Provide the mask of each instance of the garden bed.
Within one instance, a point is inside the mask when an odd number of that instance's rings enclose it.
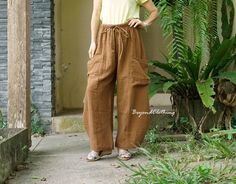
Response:
[[[27,145],[28,141],[28,134],[27,129],[11,128],[3,128],[5,129],[0,129],[0,183],[3,183],[7,178],[15,169],[17,165],[21,163],[27,158],[28,154],[28,149]]]

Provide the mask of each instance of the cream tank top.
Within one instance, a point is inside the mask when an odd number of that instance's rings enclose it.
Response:
[[[102,24],[121,24],[126,23],[129,19],[134,18],[139,18],[139,16],[140,6],[144,3],[148,1],[149,0],[102,0],[102,6],[100,18],[102,22]]]

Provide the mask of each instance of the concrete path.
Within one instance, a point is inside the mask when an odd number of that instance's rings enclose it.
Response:
[[[87,162],[86,157],[89,150],[89,145],[87,135],[83,133],[74,134],[52,135],[43,137],[33,138],[33,143],[27,163],[27,168],[16,172],[16,176],[9,180],[9,184],[100,184],[112,184],[125,183],[125,179],[132,173],[130,171],[122,166],[120,168],[120,163],[116,157],[117,155],[116,150],[113,150],[113,154],[105,157],[98,161],[94,162]],[[139,164],[145,164],[148,160],[144,157],[139,155],[126,162],[129,165],[135,168]]]

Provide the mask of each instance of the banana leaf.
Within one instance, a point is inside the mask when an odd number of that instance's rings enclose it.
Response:
[[[213,113],[217,112],[216,111],[213,105],[214,105],[214,98],[213,96],[215,95],[214,86],[214,82],[212,78],[208,78],[207,80],[197,80],[196,83],[197,89],[200,96],[203,104],[204,104],[204,106],[212,110]]]

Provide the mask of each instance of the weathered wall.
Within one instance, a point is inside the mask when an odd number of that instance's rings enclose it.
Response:
[[[54,98],[52,95],[54,90],[53,86],[54,66],[54,45],[53,41],[54,35],[53,29],[54,25],[53,15],[54,9],[52,0],[32,0],[32,14],[31,19],[32,23],[31,28],[32,33],[31,40],[31,81],[32,97],[32,101],[37,107],[43,119],[48,120],[44,122],[47,129],[50,130],[52,111],[53,111],[52,106]]]
[[[62,74],[61,66],[60,61],[61,63],[61,0],[54,0],[55,5],[54,10],[55,14],[54,18],[55,26],[55,55],[55,73],[56,77],[55,84],[55,101],[56,99],[55,106],[55,110],[57,114],[63,111],[63,91],[63,87],[61,77],[63,73]]]
[[[163,62],[164,58],[162,54],[163,53],[167,54],[167,41],[164,40],[160,25],[158,22],[160,20],[158,20],[152,24],[148,29],[146,33],[146,31],[142,31],[142,34],[145,46],[147,56],[149,60],[153,60],[155,59]],[[141,11],[141,19],[144,19],[144,11]]]
[[[17,165],[20,164],[24,163],[24,162],[28,156],[28,150],[27,146],[28,140],[28,134],[27,129],[16,129],[12,128],[14,129],[4,129],[0,130],[0,134],[4,139],[0,141],[0,156],[1,154],[0,161],[0,183],[3,184],[10,174],[15,171]]]
[[[50,122],[53,109],[52,106],[54,99],[52,95],[53,87],[52,79],[54,75],[53,72],[54,61],[53,36],[53,10],[53,5],[52,1],[48,0],[32,0],[31,3],[32,16],[31,17],[31,73],[31,85],[32,103],[35,104],[44,120],[44,123],[47,130],[49,130],[51,124]],[[5,116],[7,116],[6,108],[7,106],[7,41],[7,0],[0,0],[0,108]]]
[[[56,31],[55,29],[56,37],[56,98],[56,108],[58,113],[63,109],[77,109],[83,107],[83,101],[84,93],[86,85],[86,63],[88,59],[87,51],[89,46],[90,36],[89,32],[90,28],[90,20],[92,5],[92,1],[65,0],[55,0],[55,21]]]

